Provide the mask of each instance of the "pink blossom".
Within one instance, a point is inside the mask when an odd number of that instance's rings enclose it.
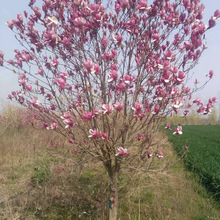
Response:
[[[95,74],[99,74],[101,70],[100,66],[98,64],[94,64],[93,69],[95,70],[91,71],[95,73]]]
[[[156,115],[159,114],[160,110],[160,106],[155,106],[154,109],[155,110],[151,113]]]
[[[53,122],[50,127],[52,130],[56,130],[58,128],[58,124],[54,122]]]
[[[214,73],[213,69],[212,71],[211,69],[209,72],[209,75],[208,75],[210,79],[213,77]]]
[[[138,102],[136,102],[132,108],[133,111],[134,109],[135,115],[141,114],[139,113],[142,113],[142,104]]]
[[[101,135],[103,140],[107,140],[108,138],[108,134],[106,133],[102,133]]]
[[[118,156],[123,156],[128,157],[129,155],[127,151],[127,148],[119,147],[118,150],[119,152],[115,155]]]
[[[65,112],[61,117],[61,119],[69,119],[71,116],[70,112]]]
[[[85,64],[84,62],[84,66],[88,72],[91,72],[93,67],[93,62],[92,61],[88,59],[86,62]]]
[[[100,114],[99,113],[98,109],[94,109],[93,112],[93,116],[96,117]]]
[[[69,139],[68,142],[72,144],[76,141],[73,139]]]
[[[88,112],[84,114],[83,113],[82,118],[86,121],[91,121],[93,117],[93,113],[92,112]]]
[[[107,38],[103,37],[101,40],[102,45],[105,47],[108,45],[108,41]]]
[[[147,154],[148,159],[149,158],[153,156],[152,155],[150,151],[148,149]]]
[[[161,157],[162,159],[164,155],[163,152],[159,152],[157,156],[160,160]]]
[[[219,19],[220,17],[220,10],[216,10],[214,13],[214,15],[213,19],[216,20],[214,19]]]
[[[165,129],[170,130],[171,130],[171,125],[169,124],[167,124],[165,128]]]
[[[40,100],[36,98],[32,98],[32,103],[34,107],[41,105],[40,104]]]
[[[39,75],[43,76],[43,70],[41,69],[39,69],[38,72]]]
[[[109,77],[108,82],[110,83],[114,81],[115,82],[116,82],[118,77],[118,73],[114,70],[113,70],[109,73]]]
[[[137,136],[137,140],[140,141],[141,139],[141,135],[139,133]]]
[[[144,12],[146,10],[151,8],[152,7],[147,7],[148,5],[147,6],[147,1],[145,0],[140,0],[138,3],[137,8],[140,12]]]
[[[113,37],[113,38],[116,44],[121,45],[122,41],[122,35],[118,34],[114,36]]]
[[[32,92],[32,86],[30,85],[26,85],[25,88],[30,92]]]
[[[193,103],[198,104],[196,105],[201,105],[202,103],[203,102],[199,99],[197,97],[194,101],[193,99]]]
[[[126,9],[127,8],[129,4],[128,0],[119,0],[119,3],[122,9]]]
[[[186,152],[188,152],[188,148],[186,144],[184,147],[184,148]]]
[[[92,138],[97,139],[99,136],[99,134],[98,130],[94,129],[90,129],[89,131],[90,135],[87,137],[91,138],[92,136]]]
[[[105,53],[104,52],[103,57],[106,61],[110,61],[112,58],[110,54],[109,53]]]
[[[50,128],[48,128],[49,126],[47,123],[43,122],[43,123],[43,128],[48,129]]]
[[[71,118],[67,118],[69,119],[66,119],[63,121],[66,126],[65,127],[66,129],[70,127],[73,127],[74,124]]]
[[[9,94],[8,97],[8,99],[12,100],[12,95]]]
[[[108,104],[103,104],[101,108],[103,112],[103,114],[110,114],[112,111],[112,107]]]
[[[134,79],[134,77],[130,75],[125,75],[124,77],[124,81],[127,85],[131,85]]]
[[[179,71],[177,78],[177,80],[179,83],[183,81],[185,77],[185,73],[181,71]]]
[[[0,51],[0,66],[3,66],[3,63],[4,55],[2,51]]]
[[[52,47],[53,48],[57,45],[60,39],[58,35],[53,31],[44,31],[43,34],[43,36],[45,40],[45,44],[46,44]]]
[[[183,107],[183,102],[182,98],[177,98],[179,99],[175,99],[173,105],[172,106],[174,110],[176,110],[180,108],[182,105]]]
[[[173,134],[182,135],[182,126],[177,126],[177,128],[175,128],[175,132],[174,130]]]
[[[188,115],[189,111],[190,110],[186,110],[183,112],[184,116]]]
[[[123,109],[123,104],[122,104],[118,102],[117,103],[113,105],[115,109],[115,110],[120,111]]]
[[[140,134],[137,135],[137,140],[140,141],[141,140],[145,140],[145,137],[143,133],[142,135]]]

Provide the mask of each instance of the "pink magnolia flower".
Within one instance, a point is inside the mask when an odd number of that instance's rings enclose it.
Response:
[[[43,122],[43,123],[43,128],[48,129],[50,128],[48,128],[49,126],[47,123]]]
[[[53,122],[50,127],[52,130],[56,130],[58,128],[58,124],[54,122]],[[47,126],[47,128],[48,128],[48,127]]]
[[[209,75],[208,75],[211,80],[212,76],[213,78],[214,72],[212,69],[210,72],[209,70]]]
[[[32,86],[30,85],[26,85],[25,87],[28,91],[32,92]]]
[[[121,45],[122,41],[122,35],[118,34],[114,36],[113,35],[113,40],[114,40],[116,44]]]
[[[67,118],[69,119],[66,119],[63,121],[66,126],[65,127],[66,129],[70,127],[73,127],[74,124],[71,118]]]
[[[148,149],[147,154],[148,159],[149,158],[153,156],[152,155],[150,151]]]
[[[93,116],[96,117],[100,114],[99,113],[98,109],[94,109],[93,112]]]
[[[94,64],[93,68],[92,73],[94,72],[95,74],[99,74],[101,70],[100,66],[98,64]]]
[[[136,111],[135,112],[135,115],[137,115],[141,113],[142,113],[142,104],[138,102],[136,102],[132,108],[132,110]]]
[[[184,147],[184,148],[186,152],[188,152],[188,148],[186,144]]]
[[[71,116],[70,112],[66,112],[59,118],[64,119],[69,119]]]
[[[120,111],[123,109],[123,104],[122,104],[118,102],[117,103],[113,105],[115,109],[115,110]]]
[[[93,117],[94,117],[92,112],[88,112],[84,114],[83,113],[82,118],[86,121],[91,121]]]
[[[140,141],[141,140],[145,140],[145,137],[143,133],[142,135],[140,134],[137,135],[137,140]]]
[[[52,66],[57,67],[58,65],[59,64],[57,59],[53,59],[52,64],[51,62]]]
[[[92,136],[92,138],[97,139],[99,136],[99,134],[98,130],[94,129],[90,129],[89,131],[90,135],[87,137],[91,138]]]
[[[108,82],[110,83],[114,81],[115,83],[117,81],[118,75],[117,71],[113,70],[109,73],[109,77]]]
[[[157,115],[160,111],[160,107],[159,106],[155,106],[154,108],[154,112],[153,110],[152,114]]]
[[[189,112],[189,110],[186,110],[183,112],[184,116],[186,116]]]
[[[101,135],[103,140],[107,140],[108,138],[108,134],[106,133],[102,133]]]
[[[140,141],[141,139],[141,135],[139,133],[137,136],[137,140]]]
[[[182,126],[177,126],[177,128],[175,128],[175,132],[174,130],[173,134],[182,135]]]
[[[126,9],[128,7],[129,3],[129,1],[127,0],[119,0],[119,3],[122,9]]]
[[[180,108],[182,106],[183,106],[182,98],[177,98],[179,99],[175,99],[173,105],[172,106],[174,110],[176,110]]]
[[[137,9],[141,12],[144,12],[146,10],[151,8],[152,7],[148,7],[148,4],[146,0],[140,0],[137,5]]]
[[[169,124],[167,124],[165,128],[165,129],[170,130],[171,130],[171,125]]]
[[[112,107],[108,104],[104,104],[104,106],[103,104],[101,108],[103,112],[103,114],[110,114],[112,111]]]
[[[105,48],[108,44],[108,39],[104,37],[101,39],[102,46],[103,45]]]
[[[125,75],[124,77],[124,81],[127,85],[131,85],[134,79],[134,77],[130,75]]]
[[[193,99],[193,103],[198,104],[196,105],[201,105],[202,103],[203,102],[199,99],[197,97],[194,101]]]
[[[41,69],[39,69],[38,72],[39,75],[43,76],[43,70]]]
[[[10,93],[8,96],[8,99],[12,100],[12,95]]]
[[[73,139],[69,139],[68,142],[72,144],[76,141]]]
[[[0,52],[0,66],[3,66],[4,53],[1,51]]]
[[[125,148],[119,147],[118,150],[119,152],[115,155],[118,156],[125,156],[125,157],[129,156],[128,151],[127,153],[127,148]]]
[[[209,25],[208,29],[213,28],[216,24],[216,22],[213,16],[210,20],[209,18]]]
[[[36,98],[32,98],[32,105],[35,107],[40,105],[40,100]]]
[[[164,155],[163,152],[159,152],[157,156],[160,160],[161,157],[162,159]]]
[[[112,58],[110,54],[108,53],[104,53],[103,56],[104,59],[108,61],[110,61]]]
[[[85,68],[88,72],[92,72],[91,71],[93,67],[93,62],[92,61],[88,59],[86,62],[85,64],[84,62],[84,66]]]
[[[177,77],[177,81],[180,83],[184,80],[185,76],[185,73],[181,71],[180,70]]]

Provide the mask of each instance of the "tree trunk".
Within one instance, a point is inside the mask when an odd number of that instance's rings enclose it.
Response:
[[[114,175],[114,176],[110,178],[111,180],[111,193],[109,203],[109,220],[117,220],[117,216],[118,200],[118,196],[117,179],[117,174]]]

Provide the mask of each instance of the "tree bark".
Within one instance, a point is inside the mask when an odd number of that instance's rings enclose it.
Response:
[[[117,216],[118,202],[118,196],[117,179],[117,174],[116,174],[112,177],[111,178],[111,192],[109,204],[109,220],[117,220]]]

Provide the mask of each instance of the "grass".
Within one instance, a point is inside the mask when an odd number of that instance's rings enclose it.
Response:
[[[218,200],[220,200],[220,125],[184,125],[183,128],[183,135],[172,135],[172,131],[168,131],[169,141],[171,141],[174,147],[179,154],[183,153],[183,146],[186,145],[188,146],[189,150],[184,160],[186,167],[193,172],[198,175],[201,181],[208,190],[208,191],[213,193],[214,197]]]
[[[40,219],[45,220],[69,220],[73,219],[98,220],[103,220],[107,219],[108,211],[109,188],[107,176],[101,164],[92,162],[83,164],[83,168],[75,165],[77,158],[73,155],[63,146],[51,148],[50,140],[59,138],[52,133],[43,131],[37,131],[30,127],[23,127],[18,130],[16,126],[14,127],[8,127],[6,132],[2,135],[0,142],[0,152],[2,160],[0,166],[0,219],[5,220],[9,219],[34,220]],[[220,212],[218,203],[210,198],[206,191],[192,175],[190,172],[186,171],[182,163],[173,152],[170,144],[165,140],[163,144],[165,158],[161,160],[157,160],[157,165],[169,169],[162,169],[156,172],[153,170],[147,173],[143,173],[138,170],[121,173],[119,181],[119,199],[118,220],[130,220],[149,219],[160,220],[169,219],[173,220],[182,219],[220,219]]]

